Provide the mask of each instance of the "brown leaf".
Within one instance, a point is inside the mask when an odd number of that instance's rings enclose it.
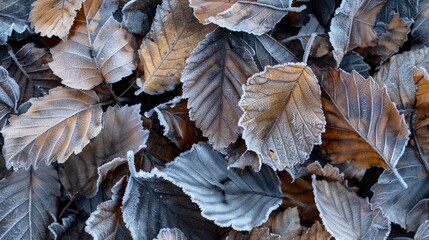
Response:
[[[9,124],[2,131],[4,139],[3,153],[7,162],[8,167],[20,168],[24,167],[27,169],[32,165],[36,166],[42,161],[49,163],[55,161],[61,163],[65,162],[72,153],[79,153],[89,142],[93,138],[101,131],[102,111],[101,106],[96,105],[98,98],[94,91],[83,91],[59,87],[51,90],[47,96],[40,98],[34,98],[29,101],[33,104],[26,113],[18,116],[12,116]]]
[[[267,67],[263,72],[253,75],[243,87],[244,93],[238,105],[245,111],[238,124],[243,127],[243,137],[246,141],[248,149],[254,151],[262,158],[264,163],[269,164],[272,168],[281,170],[287,168],[291,168],[298,163],[306,161],[314,145],[321,143],[321,134],[324,130],[325,121],[320,102],[320,90],[313,72],[304,64],[298,63],[296,64],[286,64]]]
[[[19,102],[23,103],[34,97],[39,97],[47,95],[49,89],[59,86],[60,82],[58,77],[54,75],[48,65],[48,62],[53,61],[51,55],[47,49],[36,47],[34,43],[28,43],[22,47],[19,51],[15,52],[10,48],[6,48],[0,49],[0,61],[2,66],[7,69],[11,77],[17,81],[20,91],[20,98]]]
[[[255,228],[253,229],[248,233],[239,232],[234,230],[231,230],[228,237],[227,236],[227,240],[280,240],[280,235],[276,234],[270,233],[269,228],[265,227],[258,227],[260,228]]]
[[[210,22],[208,19],[209,17],[214,16],[228,9],[234,4],[238,1],[236,0],[229,0],[231,1],[219,0],[210,1],[204,0],[189,0],[189,5],[193,8],[193,12],[194,16],[198,19],[200,23],[205,24],[209,24]]]
[[[302,235],[298,237],[293,238],[293,240],[327,240],[332,238],[331,235],[330,235],[319,221],[317,221],[317,222],[313,224],[311,228],[305,233]]]
[[[278,234],[281,236],[280,240],[290,240],[296,236],[300,235],[303,229],[300,223],[299,213],[297,207],[293,208],[288,208],[281,212],[275,212],[271,213],[270,217],[267,222],[262,225],[268,227],[272,233]]]
[[[51,37],[55,35],[63,39],[67,38],[67,36],[76,16],[76,11],[78,11],[81,7],[83,0],[36,0],[32,5],[32,9],[30,13],[29,19],[35,29],[36,33],[40,33],[41,36]]]
[[[241,39],[236,34],[223,29],[218,28],[213,32],[208,34],[205,39],[198,44],[187,60],[185,69],[181,80],[183,83],[183,97],[188,99],[189,113],[190,119],[195,121],[197,127],[201,129],[203,133],[209,140],[217,150],[226,147],[231,143],[236,141],[241,130],[238,125],[239,118],[242,114],[242,111],[238,105],[242,92],[242,84],[245,84],[247,79],[259,70],[258,69],[252,58],[253,50]]]
[[[343,182],[344,180],[344,174],[339,172],[341,171],[337,168],[328,163],[323,168],[317,160],[316,162],[312,163],[307,166],[308,171],[316,175],[324,177],[324,178],[332,181],[336,181]]]
[[[69,39],[50,49],[54,60],[49,65],[56,75],[62,79],[62,83],[72,88],[88,90],[93,88],[104,81],[108,83],[114,83],[131,74],[136,67],[135,60],[133,36],[127,32],[113,17],[113,13],[117,10],[118,4],[116,0],[86,0],[83,4],[82,9],[78,12],[75,23],[70,31]]]
[[[203,26],[192,15],[192,9],[188,5],[188,0],[165,0],[157,9],[156,14],[149,33],[145,37],[142,42],[139,52],[140,61],[143,66],[144,72],[143,79],[137,79],[137,85],[141,88],[136,92],[136,96],[142,92],[150,94],[160,94],[166,91],[170,91],[174,89],[176,85],[180,83],[180,78],[185,67],[185,62],[191,52],[204,37],[208,33],[216,27],[212,25]]]
[[[373,166],[379,166],[395,171],[395,167],[399,159],[403,153],[408,140],[409,132],[403,116],[399,114],[394,105],[390,100],[384,87],[378,86],[371,77],[366,79],[354,71],[350,74],[341,70],[340,72],[335,71],[331,71],[328,76],[323,79],[322,86],[326,94],[322,101],[327,121],[326,132],[322,135],[323,143],[321,148],[324,153],[328,154],[331,159],[336,162],[344,162],[348,161],[356,167],[365,168]]]

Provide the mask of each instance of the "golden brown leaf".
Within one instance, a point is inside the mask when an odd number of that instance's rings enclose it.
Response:
[[[331,239],[331,235],[330,235],[319,221],[317,221],[317,222],[313,224],[311,228],[304,234],[298,237],[293,238],[293,240],[326,240]]]
[[[194,12],[194,16],[198,19],[200,23],[205,24],[209,24],[208,18],[212,16],[215,16],[231,7],[238,0],[228,0],[230,1],[222,0],[189,0],[189,5],[193,8]]]
[[[32,9],[30,13],[29,19],[35,29],[36,33],[40,33],[41,36],[51,37],[55,35],[65,40],[68,34],[76,16],[76,11],[78,11],[81,7],[83,0],[36,0],[32,5]]]

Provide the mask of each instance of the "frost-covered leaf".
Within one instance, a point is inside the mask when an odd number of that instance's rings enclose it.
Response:
[[[293,240],[327,240],[331,239],[331,236],[326,230],[321,223],[317,221],[317,222],[313,224],[311,228],[304,233],[303,235],[293,238]]]
[[[417,231],[414,237],[414,240],[429,240],[429,220],[426,220],[417,230]]]
[[[336,1],[326,0],[319,0],[315,1],[313,0],[308,3],[309,11],[312,12],[323,26],[327,26],[329,21],[334,13],[336,3],[334,2]]]
[[[339,68],[340,68],[350,73],[354,70],[367,79],[370,75],[369,74],[370,67],[367,63],[363,61],[363,57],[358,54],[357,52],[353,51],[351,51],[344,56],[340,64]]]
[[[412,121],[412,128],[414,131],[414,139],[415,143],[419,150],[420,157],[425,165],[429,164],[428,157],[429,159],[429,127],[428,129],[429,121],[429,76],[426,70],[422,68],[414,68],[413,75],[414,79],[417,89],[415,97],[416,97],[416,101],[414,106],[415,110]],[[427,170],[429,168],[426,166]]]
[[[144,71],[143,79],[137,79],[137,85],[141,88],[136,92],[136,96],[142,92],[150,94],[160,94],[166,91],[170,91],[174,89],[176,85],[180,83],[180,78],[185,67],[185,62],[192,50],[196,47],[199,42],[205,38],[205,35],[213,30],[216,27],[212,25],[205,26],[200,24],[197,19],[192,16],[192,9],[188,5],[188,0],[164,0],[162,5],[158,6],[154,20],[150,31],[143,40],[139,51],[139,55],[142,67]]]
[[[399,181],[393,173],[385,171],[379,178],[377,183],[372,186],[371,190],[374,194],[370,201],[375,208],[380,208],[385,216],[392,222],[401,225],[404,229],[406,226],[406,218],[407,214],[420,200],[429,196],[429,187],[427,183],[429,182],[429,176],[427,171],[420,161],[415,151],[411,148],[407,148],[397,165],[397,171],[409,187],[405,189],[399,186]]]
[[[92,237],[87,233],[86,233],[84,229],[85,225],[85,221],[86,219],[81,216],[74,215],[70,215],[70,216],[63,218],[62,223],[64,224],[60,225],[59,223],[53,223],[48,227],[54,240],[77,240],[75,239],[84,240],[92,240]]]
[[[6,178],[0,181],[0,205],[2,206],[0,210],[0,239],[32,239],[36,240],[43,239],[47,239],[46,232],[48,225],[56,220],[57,208],[57,198],[60,194],[60,185],[58,181],[58,176],[56,170],[41,163],[37,171],[32,168],[28,170],[20,170],[14,172]]]
[[[104,81],[108,83],[114,83],[131,74],[136,67],[135,63],[136,59],[133,46],[134,45],[133,36],[121,27],[120,23],[115,20],[112,13],[117,10],[118,2],[114,0],[85,0],[82,8],[77,14],[75,22],[71,29],[67,41],[60,43],[51,49],[53,60],[49,65],[55,74],[61,78],[63,84],[73,88],[88,90],[93,88]]]
[[[187,239],[183,232],[176,228],[164,228],[160,230],[158,234],[154,240],[187,240]]]
[[[257,173],[248,169],[243,172],[239,173],[227,169],[227,162],[221,154],[214,151],[208,144],[200,143],[193,146],[191,150],[182,154],[172,162],[167,164],[166,168],[159,171],[160,175],[183,189],[186,194],[190,195],[193,202],[197,203],[202,210],[202,215],[210,220],[214,220],[216,224],[223,227],[230,226],[237,230],[249,230],[261,224],[266,221],[271,211],[278,207],[282,200],[282,195],[278,178],[268,167],[262,167],[261,171]]]
[[[240,232],[235,230],[231,230],[228,237],[227,236],[226,240],[280,240],[280,235],[276,234],[270,233],[269,229],[265,227],[261,227],[259,228],[254,228],[249,232]]]
[[[429,21],[429,0],[419,0],[417,6],[417,14],[414,19],[414,23],[412,27],[412,48],[414,49],[418,49],[425,46],[429,48],[429,39],[428,41],[429,33],[429,25],[428,27]]]
[[[243,87],[244,93],[239,103],[244,112],[238,124],[243,127],[243,137],[246,141],[248,149],[256,152],[262,158],[264,163],[268,164],[275,169],[282,170],[286,168],[291,168],[296,164],[306,161],[314,145],[321,143],[321,134],[324,130],[325,121],[320,102],[320,89],[316,78],[310,68],[302,63],[294,63],[265,68],[263,72],[253,75]]]
[[[323,168],[321,165],[317,160],[316,162],[312,163],[307,166],[308,171],[313,174],[324,177],[324,178],[332,181],[336,181],[343,182],[344,180],[344,174],[339,172],[341,171],[337,168],[328,163]]]
[[[298,210],[295,206],[294,208],[288,208],[281,212],[275,212],[271,213],[270,217],[266,223],[265,222],[263,226],[270,228],[270,232],[280,235],[280,240],[290,240],[295,237],[300,235],[303,229],[300,223],[300,220]]]
[[[133,239],[154,239],[162,228],[179,228],[188,238],[214,240],[219,238],[219,228],[210,221],[202,217],[198,206],[192,203],[188,196],[181,191],[182,190],[167,181],[156,177],[149,173],[140,171],[136,172],[133,165],[129,163],[132,175],[129,179],[122,205],[123,217],[124,221],[131,232]]]
[[[231,143],[236,141],[241,131],[238,125],[238,121],[242,113],[238,103],[242,94],[242,86],[248,78],[258,71],[258,69],[252,58],[252,49],[241,39],[235,33],[219,28],[213,32],[208,34],[205,39],[198,44],[187,60],[185,69],[181,78],[181,82],[183,82],[183,97],[188,98],[189,116],[191,120],[195,121],[196,125],[210,141],[217,150],[226,147]]]
[[[374,79],[380,86],[385,85],[387,89],[389,96],[393,102],[395,102],[398,109],[412,109],[415,101],[415,94],[416,90],[413,79],[413,70],[414,66],[418,67],[422,67],[428,70],[429,68],[429,48],[425,48],[420,49],[407,52],[393,56],[388,63],[383,64],[379,71],[375,74]]]
[[[9,123],[2,131],[4,139],[3,153],[7,162],[8,169],[13,166],[15,169],[25,167],[27,170],[31,165],[36,166],[42,161],[49,163],[55,161],[61,163],[65,162],[72,153],[79,153],[89,142],[93,138],[101,131],[102,111],[101,106],[97,105],[98,98],[94,92],[90,91],[84,91],[59,87],[51,90],[47,96],[40,98],[34,98],[29,101],[33,104],[26,113],[18,116],[12,116]]]
[[[115,185],[112,190],[112,199],[101,203],[97,206],[97,210],[91,213],[90,217],[87,219],[86,224],[85,231],[89,233],[96,240],[107,240],[124,239],[128,239],[124,233],[127,229],[120,229],[125,227],[121,225],[122,219],[122,215],[121,206],[127,183],[127,177],[122,177]]]
[[[279,64],[287,63],[292,62],[297,62],[298,58],[287,48],[282,44],[267,34],[265,34],[258,36],[251,34],[243,33],[243,38],[253,49],[255,53],[254,55],[254,59],[259,69],[262,70],[267,66],[273,66]]]
[[[406,228],[409,232],[410,231],[416,232],[419,226],[429,219],[429,199],[422,199],[407,213],[406,220]]]
[[[395,171],[395,167],[407,144],[408,140],[409,132],[403,116],[400,115],[395,106],[390,100],[385,88],[377,85],[371,77],[366,79],[354,71],[350,74],[341,70],[340,72],[332,71],[322,81],[322,87],[327,95],[321,99],[327,119],[326,132],[322,135],[323,141],[321,148],[324,153],[328,154],[329,158],[336,162],[344,162],[348,161],[356,167],[365,168],[373,166],[379,166]],[[352,143],[353,148],[350,147]]]
[[[11,77],[18,83],[20,91],[20,103],[23,103],[34,97],[39,97],[47,95],[49,89],[59,86],[60,82],[58,77],[54,75],[48,65],[52,58],[48,50],[44,48],[37,48],[34,43],[28,43],[15,53],[11,48],[0,48],[0,64],[6,69],[7,69]]]
[[[104,178],[109,170],[115,168],[126,161],[127,151],[137,152],[144,147],[148,138],[149,132],[143,129],[140,112],[140,103],[139,105],[118,107],[120,106],[109,107],[104,114],[104,125],[99,135],[92,140],[78,155],[72,155],[68,161],[61,165],[60,170],[60,179],[64,186],[68,190],[70,197],[78,193],[88,196],[93,196],[96,192],[101,182]]]
[[[148,0],[144,1],[136,0],[132,0],[127,2],[122,9],[123,17],[122,24],[126,27],[129,32],[136,34],[145,35],[150,29],[150,24],[154,16],[154,13],[156,9],[157,5],[162,3],[162,0]]]
[[[8,72],[0,64],[0,129],[4,127],[8,118],[9,113],[17,113],[18,104],[19,96],[20,96],[19,87],[15,81],[15,80],[10,77]]]
[[[62,218],[62,224],[55,222],[49,225],[48,228],[54,240],[60,239],[61,235],[62,235],[69,229],[70,229],[76,220],[76,216],[73,214],[70,215]]]
[[[205,24],[209,24],[210,22],[208,19],[209,17],[218,15],[218,14],[223,12],[228,9],[238,1],[234,0],[230,1],[218,0],[189,0],[189,5],[193,8],[193,12],[194,16],[198,19],[200,23]]]
[[[257,35],[261,35],[273,29],[276,24],[290,11],[299,12],[306,8],[305,6],[299,7],[292,7],[292,0],[255,0],[257,1],[234,0],[226,4],[207,0],[198,0],[196,1],[192,1],[190,6],[194,8],[194,12],[197,12],[196,16],[203,20],[205,23],[210,22],[233,31],[241,31]],[[198,13],[198,11],[202,9],[203,14],[202,15]],[[204,21],[205,16],[209,17]],[[220,12],[219,10],[225,10]]]
[[[331,49],[331,45],[328,38],[323,36],[325,36],[325,30],[320,24],[314,15],[310,15],[310,19],[300,30],[296,36],[292,36],[291,38],[297,37],[300,41],[303,49],[305,49],[307,45],[308,41],[311,37],[312,33],[317,35],[314,40],[310,49],[310,55],[318,58],[323,56],[329,53]]]
[[[367,61],[369,63],[376,66],[383,62],[398,51],[408,39],[407,36],[410,31],[410,27],[413,21],[406,19],[400,18],[399,14],[393,13],[393,17],[389,23],[378,23],[374,29],[378,36],[378,40],[374,41],[373,46],[363,48],[359,49],[361,53]]]
[[[384,217],[379,209],[372,210],[372,207],[368,200],[358,197],[355,193],[351,192],[339,182],[316,181],[313,174],[313,183],[316,205],[320,213],[321,218],[326,229],[337,239],[347,239],[351,240],[368,239],[372,239],[376,240],[381,239],[386,239],[390,232],[390,222]]]
[[[77,13],[76,13],[81,7],[83,0],[36,0],[32,5],[32,9],[30,13],[29,19],[36,32],[43,36],[51,37],[55,35],[65,40],[72,26]]]
[[[25,30],[30,29],[28,19],[29,14],[31,7],[31,0],[2,0],[0,3],[0,45],[5,44],[10,36],[11,36],[13,31],[19,33],[23,33]]]
[[[357,47],[363,47],[370,46],[372,41],[377,39],[376,33],[373,30],[377,14],[383,6],[385,0],[343,0],[339,8],[336,9],[335,14],[331,22],[329,35],[331,43],[334,49],[334,57],[339,65],[342,60],[344,55],[350,51]]]
[[[399,14],[400,17],[403,18],[410,19],[408,20],[414,19],[417,13],[417,7],[419,4],[419,0],[388,0],[380,11],[377,16],[377,22],[382,22],[387,23],[391,21],[392,15],[392,11]]]

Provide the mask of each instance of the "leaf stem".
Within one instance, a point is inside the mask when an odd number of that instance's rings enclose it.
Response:
[[[310,55],[311,48],[317,35],[316,33],[312,33],[310,36],[310,38],[306,45],[303,58],[303,62],[306,63],[307,63],[309,55]]]
[[[119,98],[120,98],[126,93],[133,87],[135,81],[133,81],[128,88],[123,91],[119,96]]]
[[[293,204],[308,210],[318,212],[318,210],[312,207],[297,200],[295,200],[284,195],[282,198],[282,199],[287,201]]]
[[[74,201],[77,196],[80,194],[78,193],[77,193],[73,196],[72,196],[70,200],[67,204],[63,209],[58,217],[58,220],[60,220],[65,213],[66,211]]]
[[[120,101],[119,98],[114,92],[110,85],[110,84],[105,81],[102,82],[105,83],[111,95],[115,101],[117,103],[121,102]]]

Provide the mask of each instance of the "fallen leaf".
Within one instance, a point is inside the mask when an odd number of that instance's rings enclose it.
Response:
[[[8,72],[0,64],[0,129],[4,127],[8,119],[9,113],[17,113],[18,104],[19,96],[20,96],[19,87],[15,81],[15,80],[10,77]]]
[[[28,18],[31,7],[31,0],[2,0],[0,3],[0,45],[4,45],[12,34],[13,30],[18,33],[23,33],[25,30],[30,29]]]

